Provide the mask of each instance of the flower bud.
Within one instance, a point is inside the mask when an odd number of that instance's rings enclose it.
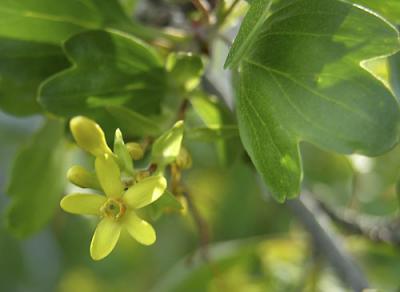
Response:
[[[77,144],[84,150],[90,153],[95,156],[99,156],[105,154],[105,153],[112,154],[111,150],[108,146],[106,142],[104,132],[98,124],[92,120],[82,116],[78,116],[71,119],[70,124],[70,128],[73,136]]]
[[[83,167],[78,165],[75,165],[70,168],[67,173],[67,179],[72,183],[82,188],[84,188],[101,189],[99,183],[95,174],[90,172]]]
[[[186,169],[191,168],[192,164],[192,158],[190,154],[186,148],[185,147],[181,147],[180,151],[176,159],[176,165],[181,169]]]
[[[114,145],[114,149],[113,149],[117,159],[117,161],[121,168],[125,171],[131,175],[133,175],[134,171],[132,159],[129,151],[126,145],[123,140],[122,134],[119,128],[115,132]]]
[[[139,143],[129,142],[131,143],[127,143],[126,146],[129,152],[129,153],[133,160],[140,160],[144,155],[144,151],[142,147]]]

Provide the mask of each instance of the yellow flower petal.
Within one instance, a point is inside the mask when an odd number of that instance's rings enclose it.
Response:
[[[97,227],[92,239],[90,248],[90,252],[91,256],[94,260],[98,260],[102,259],[112,252],[115,246],[118,241],[120,235],[121,229],[121,225],[111,218],[106,217],[101,220]]]
[[[123,193],[124,189],[121,180],[120,175],[120,171],[119,167],[112,156],[107,154],[97,157],[95,161],[95,168],[97,177],[100,184],[103,190],[107,196],[112,197],[118,197]]]
[[[161,176],[151,176],[153,177],[148,177],[142,180],[134,185],[128,189],[124,195],[124,200],[128,206],[132,208],[137,209],[141,208],[157,200],[164,192],[166,188],[167,184],[166,179]]]
[[[92,155],[97,156],[107,153],[111,154],[112,152],[108,146],[106,142],[104,132],[98,124],[92,120],[82,116],[78,116],[71,119],[70,124],[70,128],[75,140],[80,147],[86,151],[90,152]]]
[[[128,212],[124,217],[123,225],[127,230],[132,237],[140,243],[144,245],[149,245],[153,244],[156,240],[156,234],[152,226],[147,222],[138,217],[134,212]]]
[[[94,194],[84,194],[77,193],[71,194],[66,196],[61,200],[60,205],[63,210],[70,213],[76,214],[95,215],[99,215],[101,206],[105,203],[107,197],[103,196]]]

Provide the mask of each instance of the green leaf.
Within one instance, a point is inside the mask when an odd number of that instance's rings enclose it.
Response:
[[[3,0],[0,4],[0,37],[10,38],[14,39],[55,44],[59,45],[64,41],[73,35],[84,30],[100,28],[111,28],[124,30],[129,27],[130,22],[117,1],[113,0],[102,1],[92,0],[74,0],[64,1],[42,0]]]
[[[16,115],[29,115],[39,112],[41,109],[36,99],[38,86],[42,81],[51,75],[67,67],[68,63],[60,48],[56,46],[31,42],[0,38],[0,108],[9,113]]]
[[[7,214],[8,228],[16,235],[22,237],[27,236],[41,229],[48,221],[52,216],[64,187],[64,175],[65,168],[64,161],[65,149],[63,137],[64,129],[64,123],[57,120],[48,120],[40,130],[35,134],[27,145],[22,148],[17,156],[12,169],[9,185],[6,192],[11,198],[11,202]]]
[[[241,150],[239,138],[235,134],[235,128],[237,128],[236,121],[232,113],[226,105],[214,96],[210,96],[200,93],[193,96],[190,100],[194,110],[198,115],[207,127],[207,129],[189,130],[189,137],[200,139],[214,139],[216,149],[218,157],[222,165],[230,165],[235,159]]]
[[[272,13],[264,23],[250,51],[242,57],[240,70],[239,97],[237,103],[237,110],[240,134],[245,147],[257,169],[262,175],[274,197],[280,202],[299,194],[302,174],[298,144],[302,139],[326,149],[342,153],[357,152],[366,155],[378,155],[387,151],[397,143],[399,138],[400,118],[399,105],[386,87],[362,67],[363,61],[378,56],[392,54],[399,49],[398,34],[394,27],[375,15],[345,2],[328,0],[301,0],[293,1]]]
[[[67,117],[90,112],[94,109],[106,106],[119,106],[124,105],[133,109],[144,112],[150,107],[153,111],[157,109],[164,94],[165,76],[161,60],[153,49],[134,37],[114,31],[86,31],[71,38],[64,45],[65,52],[73,63],[72,67],[54,76],[42,84],[39,95],[39,102],[50,112]]]
[[[183,137],[184,129],[184,125],[183,121],[178,121],[172,128],[165,132],[158,138],[154,142],[152,147],[151,160],[153,162],[160,165],[159,169],[161,169],[165,166],[174,161],[178,155],[180,151]]]
[[[191,91],[199,85],[204,69],[204,65],[202,60],[200,56],[187,53],[179,52],[181,53],[171,53],[168,57],[166,65],[166,68],[168,72],[169,82],[170,85],[177,88],[181,88],[186,91]]]
[[[379,14],[395,24],[400,24],[400,2],[397,0],[382,0],[378,1],[374,0],[352,0],[351,2],[358,4],[375,12]]]
[[[211,267],[204,259],[203,254],[199,251],[184,258],[175,265],[171,267],[165,275],[161,277],[154,287],[149,291],[154,292],[172,292],[195,291],[209,291],[209,288],[215,279],[215,271],[218,271],[219,276],[218,280],[225,280],[224,275],[228,273],[233,267],[243,267],[248,260],[257,256],[261,246],[261,239],[252,239],[228,241],[210,245],[207,250],[209,257],[213,259],[213,264]],[[247,272],[240,269],[242,275]],[[238,291],[246,291],[246,289],[239,289]],[[189,259],[190,265],[186,264]],[[258,274],[256,276],[263,276]],[[215,291],[219,291],[217,288]],[[244,287],[249,287],[244,285]]]
[[[123,107],[110,106],[105,109],[118,121],[118,122],[123,131],[130,135],[137,136],[144,136],[148,135],[155,136],[160,134],[161,130],[158,124],[152,120],[145,116],[141,114]]]
[[[177,212],[182,210],[183,208],[182,204],[181,204],[175,196],[175,195],[170,192],[171,191],[166,190],[162,196],[157,200],[153,203],[149,205],[146,209],[153,220],[157,220],[163,213]]]
[[[59,71],[68,67],[68,62],[59,46],[69,37],[86,29],[105,28],[114,28],[133,33],[138,32],[123,12],[117,1],[75,0],[55,2],[51,0],[6,0],[0,2],[0,106],[3,110],[16,115],[27,115],[39,112],[41,109],[36,99],[38,87],[42,81]]]
[[[240,61],[240,60],[253,45],[257,38],[258,32],[262,29],[264,22],[270,13],[269,8],[271,4],[271,0],[253,0],[247,14],[245,19],[243,20],[239,31],[230,50],[224,65],[224,68],[229,68],[236,67]]]

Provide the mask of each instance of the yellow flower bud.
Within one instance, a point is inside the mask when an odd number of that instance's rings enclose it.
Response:
[[[67,173],[67,179],[72,183],[82,188],[85,188],[100,189],[100,186],[95,174],[90,172],[83,167],[78,165],[75,165],[70,168]]]
[[[181,147],[180,151],[176,159],[176,165],[181,169],[187,169],[191,167],[192,165],[192,158],[190,154],[186,148],[185,147]]]
[[[129,153],[133,160],[140,160],[142,157],[143,159],[144,151],[142,147],[139,143],[129,142],[131,143],[127,143],[126,146],[129,152]]]
[[[81,148],[95,156],[99,156],[105,154],[112,154],[111,150],[108,146],[106,142],[104,132],[98,124],[92,120],[82,116],[78,116],[71,119],[70,124],[70,128],[73,136],[76,142]]]

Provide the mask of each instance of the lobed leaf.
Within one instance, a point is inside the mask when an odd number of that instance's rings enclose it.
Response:
[[[53,74],[68,67],[68,60],[64,57],[61,49],[55,45],[43,44],[32,42],[0,38],[0,108],[5,111],[12,114],[21,116],[28,115],[40,112],[41,108],[36,99],[37,95],[37,90],[41,82]]]
[[[344,1],[332,0],[299,0],[297,1],[285,1],[264,22],[251,49],[241,58],[239,92],[237,110],[241,138],[254,164],[263,177],[276,199],[280,201],[299,195],[302,172],[298,145],[301,140],[308,141],[323,148],[342,153],[351,153],[356,152],[366,155],[378,155],[391,149],[399,140],[400,116],[399,105],[389,90],[362,67],[364,61],[378,56],[394,54],[399,48],[397,30],[383,19],[374,14]]]
[[[39,94],[39,101],[46,110],[56,114],[69,117],[109,106],[119,106],[123,105],[144,112],[148,107],[157,108],[164,94],[165,74],[161,61],[153,49],[134,37],[115,31],[107,31],[95,30],[84,32],[74,36],[67,41],[64,46],[67,55],[73,63],[72,67],[52,77],[42,84]]]

